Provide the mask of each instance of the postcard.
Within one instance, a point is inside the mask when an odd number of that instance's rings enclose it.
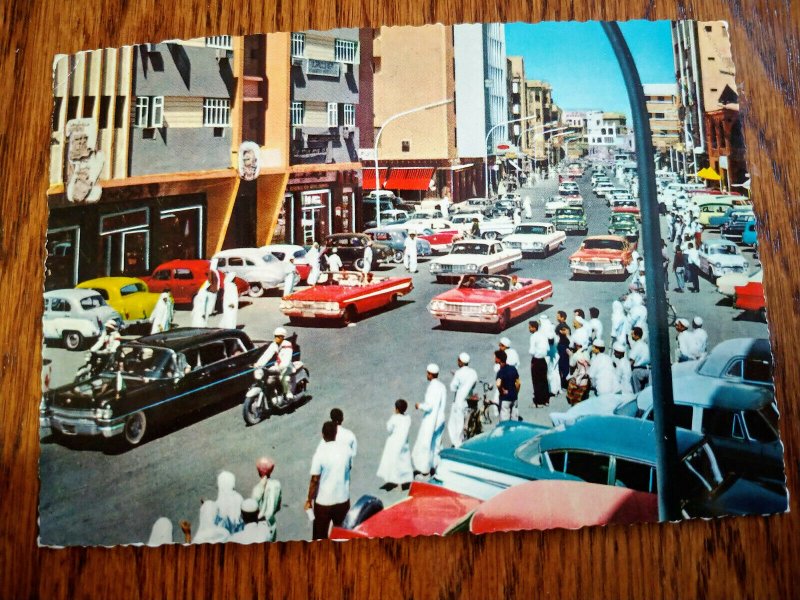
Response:
[[[754,207],[739,111],[739,90],[725,22],[621,22],[640,82],[631,101],[608,27],[596,22],[429,25],[204,37],[54,56],[40,418],[40,544],[50,546],[281,541],[443,535],[784,512],[787,499]]]

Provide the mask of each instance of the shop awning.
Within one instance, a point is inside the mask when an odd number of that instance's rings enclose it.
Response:
[[[375,179],[375,169],[364,167],[362,169],[363,180],[362,185],[362,189],[369,190],[376,190]],[[382,189],[386,189],[385,181],[386,183],[388,168],[379,168],[379,176],[382,186],[381,184]]]
[[[702,169],[696,173],[696,177],[708,180],[715,181],[720,181],[721,177],[712,167],[707,167]]]
[[[420,168],[391,168],[388,179],[384,185],[385,188],[391,190],[428,190],[435,169],[432,167],[424,167]]]

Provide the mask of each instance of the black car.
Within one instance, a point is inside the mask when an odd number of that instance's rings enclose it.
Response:
[[[368,235],[361,233],[342,233],[330,235],[326,238],[325,243],[328,254],[332,248],[336,248],[343,265],[345,268],[354,267],[361,270],[364,266],[363,261],[364,251],[368,242],[372,240]],[[393,251],[386,245],[374,242],[372,246],[373,254],[371,269],[379,263],[385,263],[391,261],[393,256]]]
[[[227,397],[243,395],[252,381],[253,364],[264,349],[255,345],[243,331],[229,329],[179,328],[167,332],[143,337],[122,344],[107,366],[98,376],[82,379],[47,392],[43,399],[40,411],[40,425],[49,427],[55,439],[71,436],[101,436],[108,439],[122,435],[129,446],[138,445],[154,424],[180,418],[189,413],[203,409]]]

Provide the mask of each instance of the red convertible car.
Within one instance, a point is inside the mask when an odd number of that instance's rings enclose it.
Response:
[[[534,310],[540,302],[552,296],[553,292],[552,283],[548,280],[540,280],[493,274],[463,275],[457,287],[434,297],[428,307],[429,312],[445,326],[456,321],[462,322],[494,324],[498,330],[503,330],[514,318]]]
[[[192,260],[176,259],[162,264],[156,268],[151,276],[142,277],[151,292],[160,293],[169,288],[176,304],[191,304],[194,296],[205,281],[210,267],[210,261],[199,259]],[[240,296],[249,291],[249,283],[238,277],[234,277]],[[223,283],[225,274],[223,272]]]
[[[601,235],[587,237],[576,252],[570,256],[570,268],[574,276],[595,275],[627,275],[627,267],[632,259],[633,246],[623,237],[615,235]]]
[[[735,286],[734,307],[747,311],[758,312],[765,316],[766,308],[766,304],[763,283],[754,281],[750,281],[745,286]]]
[[[292,294],[281,301],[280,310],[289,317],[291,324],[305,319],[339,319],[348,324],[355,321],[359,315],[396,303],[399,297],[409,293],[413,288],[411,277],[379,277],[369,273],[343,271],[339,272],[325,272],[321,274],[317,285]]]

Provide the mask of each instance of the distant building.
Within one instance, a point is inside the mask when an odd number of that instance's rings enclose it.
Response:
[[[678,86],[673,83],[652,83],[642,85],[652,136],[653,146],[656,152],[664,156],[663,161],[671,160],[672,154],[677,147],[683,148],[682,132],[678,115],[679,109]],[[669,153],[669,158],[665,157]]]
[[[603,160],[609,160],[613,158],[617,149],[626,149],[627,119],[625,115],[621,113],[596,111],[587,111],[586,115],[587,123],[587,134],[589,149],[589,156]]]
[[[584,156],[588,153],[588,140],[587,111],[564,111],[562,118],[562,124],[566,126],[570,127],[570,132],[564,136],[566,139],[565,147],[567,152],[567,158],[572,159],[580,158]]]
[[[534,117],[527,121],[523,129],[524,145],[530,149],[531,159],[538,169],[546,166],[548,161],[549,146],[548,141],[552,134],[543,132],[558,125],[553,123],[557,118],[557,113],[554,109],[552,94],[552,87],[548,82],[536,80],[528,80],[525,84],[525,92],[528,111],[528,116]]]

